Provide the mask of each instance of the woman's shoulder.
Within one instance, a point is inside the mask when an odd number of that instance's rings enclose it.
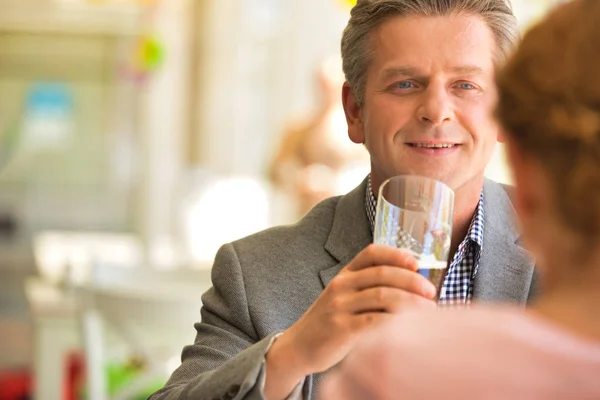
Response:
[[[568,348],[570,352],[584,351],[589,354],[590,350],[597,350],[600,358],[600,343],[595,343],[578,337],[573,333],[549,321],[532,311],[510,306],[480,305],[462,309],[450,309],[424,312],[420,311],[408,312],[393,319],[383,329],[383,338],[407,347],[420,346],[438,346],[447,348],[447,351],[460,351],[467,346],[472,349],[479,347],[489,349],[486,353],[493,352],[495,345],[506,346],[516,349],[524,348],[538,350],[544,348],[555,349]],[[391,333],[402,331],[402,340],[394,339]],[[450,340],[453,346],[447,346]]]
[[[595,383],[600,369],[600,345],[580,339],[529,311],[495,306],[478,306],[463,310],[450,310],[434,312],[407,312],[393,319],[370,335],[349,358],[349,363],[356,366],[354,377],[359,376],[363,382],[375,382],[389,393],[402,389],[406,399],[431,398],[453,394],[449,398],[526,399],[544,399],[573,398],[572,394],[586,394],[577,398],[592,398],[588,394],[600,395],[600,384]]]
[[[406,368],[424,368],[430,373],[443,375],[451,379],[460,380],[461,371],[475,371],[480,380],[492,385],[505,379],[518,380],[526,377],[530,381],[543,380],[566,367],[571,369],[575,375],[590,368],[600,372],[600,343],[587,341],[531,312],[516,308],[492,306],[481,306],[463,310],[453,310],[433,312],[409,312],[395,318],[377,333],[373,333],[365,342],[366,353],[382,360],[389,359],[391,370],[403,369],[396,360],[404,360]],[[514,365],[521,366],[515,371]]]

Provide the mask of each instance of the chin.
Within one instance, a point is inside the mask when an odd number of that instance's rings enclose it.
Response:
[[[430,160],[427,162],[421,159],[417,159],[410,157],[406,157],[401,163],[397,164],[396,172],[400,175],[418,175],[437,180],[445,183],[453,179],[453,174],[448,173],[448,171],[456,171],[456,166],[453,166],[454,163],[439,162],[439,160]]]
[[[454,190],[454,185],[456,185],[456,179],[447,173],[447,171],[427,170],[423,170],[419,171],[414,171],[409,174],[423,176],[441,182],[445,184]]]

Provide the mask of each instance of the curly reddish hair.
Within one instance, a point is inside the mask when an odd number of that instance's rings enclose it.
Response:
[[[498,76],[499,98],[497,116],[507,134],[522,151],[537,158],[545,168],[551,178],[557,205],[566,225],[584,238],[597,241],[600,236],[600,0],[575,0],[558,7],[543,21],[526,33],[518,49]]]

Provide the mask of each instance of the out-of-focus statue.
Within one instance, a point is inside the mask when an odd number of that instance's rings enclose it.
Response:
[[[274,185],[283,190],[297,201],[299,215],[303,215],[321,200],[334,195],[345,193],[357,185],[369,172],[369,154],[363,146],[352,143],[347,136],[347,126],[341,100],[341,89],[344,82],[344,77],[341,66],[341,61],[337,58],[328,58],[320,66],[317,72],[317,82],[321,98],[320,104],[314,113],[306,119],[292,124],[284,131],[282,139],[270,166],[269,176]]]

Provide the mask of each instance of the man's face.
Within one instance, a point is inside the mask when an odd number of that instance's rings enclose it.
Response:
[[[497,140],[498,130],[491,113],[496,99],[493,56],[496,45],[490,29],[482,18],[475,16],[464,15],[443,17],[398,17],[387,20],[372,33],[373,59],[368,68],[366,89],[362,108],[357,108],[351,90],[344,88],[344,100],[351,140],[365,144],[371,155],[373,184],[378,186],[385,179],[402,174],[417,174],[443,181],[455,190],[469,183],[480,183]]]

